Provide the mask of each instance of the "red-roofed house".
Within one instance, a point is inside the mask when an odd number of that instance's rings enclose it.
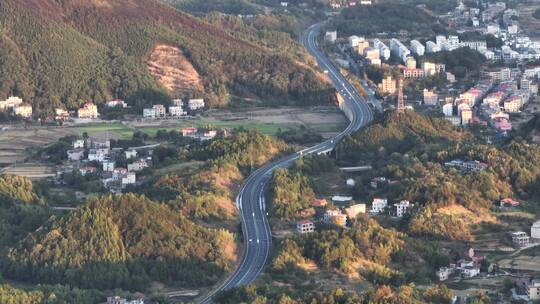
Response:
[[[500,201],[500,207],[516,207],[520,205],[520,202],[517,201],[512,199],[513,198],[505,198],[501,200]]]

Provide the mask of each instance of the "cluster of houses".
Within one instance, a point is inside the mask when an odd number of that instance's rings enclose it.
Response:
[[[107,297],[107,304],[144,304],[144,300],[141,298],[142,299],[129,300],[122,298],[118,296],[114,296],[110,297]]]
[[[444,164],[445,166],[455,168],[465,172],[483,171],[487,169],[489,167],[488,164],[476,160],[470,161],[466,161],[459,159],[455,159]]]
[[[171,105],[166,109],[165,105],[159,104],[154,105],[150,108],[144,108],[142,114],[144,118],[150,118],[150,119],[170,117],[180,117],[184,116],[188,114],[188,112],[184,110],[184,103],[182,99],[173,99]],[[205,103],[203,99],[190,99],[187,103],[187,109],[193,112],[205,108]]]
[[[530,229],[530,237],[526,232],[522,231],[513,232],[511,235],[512,243],[515,247],[520,249],[535,246],[540,245],[540,221],[535,221],[532,225]]]
[[[327,224],[334,224],[340,226],[347,226],[347,221],[355,218],[360,214],[364,214],[368,213],[374,215],[386,213],[399,218],[403,217],[414,205],[407,200],[403,200],[390,206],[388,204],[388,199],[374,198],[370,209],[367,208],[366,204],[350,204],[344,208],[327,209],[322,213],[321,222]],[[313,232],[315,228],[315,224],[313,220],[305,219],[297,222],[297,232],[304,233]],[[346,196],[335,196],[331,198],[334,203],[344,203],[352,201],[352,197]],[[315,199],[311,206],[315,207],[324,207],[328,204],[326,200]],[[312,215],[314,212],[306,214],[301,212],[300,216]]]
[[[472,278],[478,276],[480,273],[480,264],[484,261],[485,257],[481,256],[477,256],[473,248],[470,248],[467,252],[466,258],[461,259],[456,262],[458,263],[452,263],[445,267],[441,267],[436,273],[437,278],[441,281],[445,281],[453,276],[465,278]],[[493,271],[494,266],[493,263],[488,271],[489,272]]]
[[[486,126],[490,126],[500,132],[506,132],[512,129],[512,125],[510,119],[510,114],[514,113],[518,113],[534,94],[538,94],[538,84],[536,83],[540,70],[540,68],[530,68],[523,71],[517,69],[504,68],[485,72],[482,78],[475,86],[460,94],[457,98],[447,97],[443,102],[442,107],[442,111],[446,119],[457,125],[461,125],[478,124]],[[426,94],[423,101],[427,104],[426,99]]]
[[[507,8],[506,3],[501,1],[497,2],[477,1],[478,7],[468,7],[462,2],[451,12],[446,15],[440,16],[440,18],[446,20],[449,25],[459,31],[472,32],[477,32],[483,34],[490,34],[502,40],[504,44],[499,48],[486,49],[488,48],[477,49],[489,60],[496,60],[515,61],[523,60],[540,59],[540,42],[534,41],[520,30],[519,19],[519,13],[516,9]]]
[[[4,100],[0,100],[0,112],[6,112],[16,116],[19,116],[25,118],[30,118],[32,115],[32,107],[30,103],[24,102],[20,97],[12,96]]]
[[[125,149],[121,148],[111,148],[109,140],[102,141],[94,139],[78,139],[72,142],[72,149],[67,151],[67,159],[78,164],[78,171],[82,176],[86,176],[90,174],[99,174],[102,184],[113,192],[118,192],[130,185],[136,184],[137,180],[136,173],[152,165],[152,153],[154,146],[149,146]],[[117,162],[122,157],[127,160],[127,168],[117,166]],[[140,152],[144,152],[144,156],[138,154],[143,154]]]

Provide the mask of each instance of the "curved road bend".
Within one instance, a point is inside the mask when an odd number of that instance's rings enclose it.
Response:
[[[323,54],[317,45],[316,38],[317,34],[320,29],[320,24],[315,24],[307,29],[301,38],[301,42],[316,59],[320,68],[327,71],[335,88],[345,99],[342,109],[348,116],[350,123],[346,129],[331,139],[312,147],[308,148],[265,165],[255,171],[248,177],[236,199],[236,204],[240,214],[244,240],[244,250],[242,260],[238,268],[225,282],[215,289],[199,302],[204,304],[211,303],[212,297],[217,293],[237,286],[249,284],[254,281],[264,268],[270,254],[272,238],[270,226],[268,221],[264,194],[266,186],[270,180],[274,169],[292,165],[297,159],[303,155],[328,152],[335,148],[337,142],[343,137],[357,130],[371,122],[373,118],[372,112],[367,103],[356,90],[343,76],[335,66]]]

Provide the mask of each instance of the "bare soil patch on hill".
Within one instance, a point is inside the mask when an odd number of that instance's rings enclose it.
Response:
[[[159,44],[154,47],[146,62],[148,69],[152,76],[164,87],[171,92],[176,93],[191,91],[202,92],[204,89],[200,75],[195,69],[189,60],[185,57],[183,52],[179,48],[169,45]]]

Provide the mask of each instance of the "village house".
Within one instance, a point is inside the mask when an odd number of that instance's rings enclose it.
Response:
[[[188,108],[192,111],[193,111],[197,110],[202,109],[205,107],[205,103],[203,99],[190,99],[188,102]]]
[[[145,168],[149,167],[147,160],[143,158],[137,160],[132,163],[127,165],[127,169],[131,172],[132,171],[137,172],[142,170]]]
[[[323,221],[327,224],[335,224],[341,226],[345,226],[346,224],[347,217],[344,213],[343,215],[341,211],[342,210],[336,209],[332,210],[326,210],[326,211],[323,216]]]
[[[531,227],[531,238],[536,242],[540,241],[540,221],[537,221],[533,223]]]
[[[96,148],[92,149],[89,149],[88,152],[88,158],[87,156],[88,161],[94,161],[102,163],[104,161],[109,158],[109,149],[107,148]]]
[[[401,200],[399,203],[393,204],[395,216],[400,218],[404,216],[407,212],[408,209],[412,206],[408,200]]]
[[[182,136],[185,137],[193,137],[198,133],[198,129],[194,127],[187,127],[182,129]]]
[[[324,207],[329,203],[325,200],[327,199],[313,199],[313,201],[311,203],[312,206],[317,207]]]
[[[384,177],[376,177],[371,180],[370,185],[372,188],[377,189],[379,186],[384,185],[388,183],[387,179]]]
[[[518,232],[513,232],[511,235],[513,245],[518,248],[521,248],[529,246],[530,242],[530,238],[527,234],[526,232],[520,231]]]
[[[108,101],[106,102],[106,106],[109,108],[113,108],[117,107],[122,108],[127,108],[127,105],[124,100],[116,99],[118,100],[114,100]]]
[[[165,106],[164,106],[160,104],[155,104],[157,105],[153,105],[152,109],[153,108],[155,112],[155,116],[156,118],[165,117],[166,115],[166,111]]]
[[[10,97],[3,101],[0,101],[0,111],[2,111],[13,110],[15,107],[20,105],[23,104],[23,100],[19,97],[11,96]]]
[[[85,141],[82,139],[77,139],[72,142],[72,147],[75,149],[84,148],[85,146]]]
[[[527,289],[527,294],[529,298],[529,300],[536,301],[536,300],[540,300],[540,280],[532,280],[527,284],[526,291]]]
[[[517,201],[512,199],[513,198],[505,198],[501,200],[500,201],[500,207],[518,207],[520,204],[521,203]]]
[[[125,158],[128,160],[134,158],[138,157],[137,156],[137,150],[131,149],[129,149],[124,152],[125,154]]]
[[[215,130],[211,130],[204,132],[200,138],[201,141],[211,140],[217,136],[217,131]]]
[[[119,168],[115,168],[112,172],[112,179],[116,181],[120,180],[122,179],[124,175],[128,173],[128,171],[126,168],[118,167]]]
[[[449,277],[454,274],[456,269],[454,264],[454,267],[442,267],[437,271],[436,272],[436,276],[438,277],[439,281],[444,281],[448,280]]]
[[[375,198],[374,197],[372,204],[372,206],[370,212],[373,213],[380,213],[384,211],[388,204],[387,199]]]
[[[115,168],[115,161],[108,159],[109,160],[104,160],[102,164],[102,170],[105,172],[113,172]]]
[[[88,153],[88,161],[96,161],[101,163],[102,162],[109,156],[109,149],[105,148],[99,148],[95,149],[90,149]]]
[[[182,99],[176,98],[178,99],[173,99],[171,102],[173,106],[183,107],[184,105],[184,103]]]
[[[86,176],[86,175],[95,173],[97,172],[97,168],[92,166],[84,166],[79,168],[79,171],[82,176]]]
[[[22,103],[22,104],[15,106],[13,110],[13,113],[18,116],[25,118],[30,118],[32,115],[32,106],[28,103]]]
[[[115,297],[107,297],[107,304],[144,304],[144,300],[142,299],[128,300],[124,298],[122,298],[118,296],[113,296]]]
[[[143,118],[156,118],[156,113],[155,109],[151,108],[144,108],[143,111]]]
[[[80,108],[77,111],[78,118],[89,118],[93,119],[98,118],[99,115],[97,107],[94,103],[91,102],[87,102]]]
[[[169,112],[170,116],[175,117],[179,117],[187,114],[182,108],[181,106],[171,106],[167,109],[169,109]]]
[[[362,214],[366,213],[366,204],[354,204],[344,209],[345,214],[347,215],[349,219],[357,218],[358,214]]]
[[[136,183],[136,176],[135,172],[127,172],[122,176],[121,181],[122,188],[124,188],[128,185],[131,185]]]
[[[64,121],[68,119],[69,119],[70,115],[68,111],[64,109],[60,108],[56,108],[55,111],[55,120],[60,121]]]
[[[315,226],[312,220],[302,220],[302,221],[298,221],[296,224],[297,232],[300,233],[309,233],[314,231]]]
[[[83,159],[84,157],[85,151],[86,150],[78,148],[80,149],[72,149],[67,151],[67,156],[68,160],[73,161],[79,161]]]

